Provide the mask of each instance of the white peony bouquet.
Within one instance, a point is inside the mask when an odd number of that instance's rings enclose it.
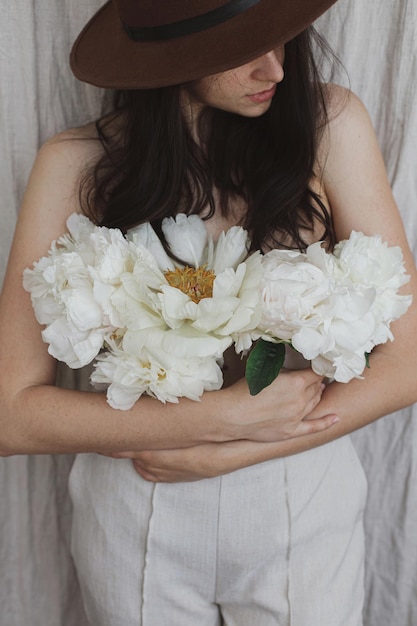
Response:
[[[375,346],[394,339],[389,324],[405,313],[411,303],[411,296],[399,295],[397,290],[410,279],[405,273],[401,249],[397,247],[390,247],[377,236],[369,236],[353,231],[349,239],[337,243],[332,254],[326,252],[319,241],[311,245],[303,252],[288,250],[272,250],[263,257],[263,275],[260,286],[263,312],[258,329],[262,334],[262,339],[251,353],[247,368],[247,375],[252,393],[257,393],[276,377],[284,361],[286,342],[311,362],[312,369],[320,375],[345,383],[356,377],[360,377],[367,365],[369,355]]]
[[[257,341],[248,358],[246,375],[251,393],[256,394],[276,378],[284,361],[286,343],[311,361],[313,371],[343,383],[362,375],[373,346],[393,339],[389,324],[407,311],[412,298],[396,293],[407,281],[400,248],[387,246],[378,236],[370,237],[354,231],[348,240],[338,243],[332,254],[326,253],[320,241],[308,247],[306,251],[273,250],[262,256],[260,252],[249,254],[250,243],[246,231],[236,226],[221,234],[216,244],[209,238],[203,221],[199,216],[182,214],[163,220],[162,230],[173,256],[168,255],[150,223],[133,228],[124,237],[120,230],[96,226],[85,216],[73,213],[67,221],[68,233],[53,243],[48,254],[24,272],[24,287],[30,293],[36,317],[45,327],[41,333],[51,355],[75,369],[96,361],[91,381],[97,388],[107,388],[107,401],[113,408],[130,409],[144,392],[163,402],[177,402],[180,396],[198,400],[204,391],[219,389],[223,382],[221,367],[224,351],[233,344],[237,353],[246,354]]]
[[[162,229],[173,255],[184,262],[176,262],[168,255],[150,224],[143,224],[129,231],[125,238],[119,230],[95,226],[85,216],[74,214],[67,221],[68,233],[53,243],[48,255],[24,271],[24,288],[30,292],[36,317],[45,327],[41,334],[51,355],[73,368],[78,368],[97,360],[91,380],[97,387],[106,386],[108,403],[114,408],[129,409],[144,392],[164,402],[176,402],[181,395],[197,401],[205,390],[219,389],[223,382],[221,367],[224,350],[234,343],[239,352],[248,349],[252,341],[252,332],[260,320],[260,294],[256,288],[262,277],[261,255],[257,252],[248,256],[249,241],[246,231],[237,226],[222,234],[216,244],[209,238],[203,221],[198,216],[181,214],[163,221]]]

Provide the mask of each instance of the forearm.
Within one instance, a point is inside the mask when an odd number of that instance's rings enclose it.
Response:
[[[1,451],[2,455],[15,454],[28,454],[120,451],[130,449],[136,450],[193,446],[211,442],[222,442],[234,437],[232,426],[221,419],[222,413],[219,409],[220,391],[204,395],[200,403],[182,398],[178,404],[163,404],[149,397],[142,397],[130,411],[113,410],[107,403],[104,394],[61,389],[47,385],[38,385],[21,390],[7,406],[3,400],[0,413]]]
[[[144,394],[129,411],[115,410],[108,405],[104,394],[60,389],[46,382],[53,379],[52,372],[44,371],[43,380],[35,383],[11,373],[3,376],[0,384],[0,453],[5,454],[34,453],[111,452],[191,448],[197,446],[243,440],[256,441],[277,441],[328,428],[332,425],[334,416],[328,415],[316,420],[302,421],[319,402],[322,392],[321,378],[308,369],[301,371],[281,374],[275,382],[257,396],[251,396],[245,380],[241,379],[230,387],[203,394],[199,402],[181,398],[178,403],[162,403]],[[10,371],[18,371],[16,364]],[[275,403],[278,395],[280,404]]]

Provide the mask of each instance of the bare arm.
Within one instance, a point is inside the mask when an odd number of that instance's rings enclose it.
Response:
[[[137,470],[150,480],[191,480],[223,473],[276,457],[294,454],[323,444],[360,428],[383,416],[415,402],[417,398],[417,284],[415,265],[407,241],[401,219],[390,189],[383,162],[367,112],[357,98],[351,95],[340,113],[330,122],[329,133],[323,148],[323,185],[331,206],[338,240],[347,238],[353,229],[369,235],[378,234],[391,245],[401,246],[411,281],[403,289],[403,293],[412,293],[413,303],[406,315],[392,325],[395,341],[375,348],[370,359],[370,368],[365,371],[364,380],[354,380],[347,384],[333,383],[328,386],[320,402],[307,419],[328,413],[339,415],[340,421],[329,430],[299,438],[274,443],[258,444],[251,442],[235,442],[184,451],[181,456],[177,451],[140,455],[136,461]],[[336,109],[346,92],[334,92]]]
[[[34,317],[29,295],[22,288],[22,271],[47,253],[52,241],[65,232],[66,219],[73,211],[79,211],[78,190],[79,173],[90,160],[97,157],[100,146],[91,136],[69,132],[43,147],[36,161],[22,205],[0,303],[0,454],[87,452],[117,451],[192,446],[212,442],[221,442],[244,438],[265,441],[302,435],[332,425],[331,417],[307,423],[301,419],[315,407],[321,396],[321,378],[308,371],[286,375],[274,388],[283,396],[282,408],[277,412],[274,390],[251,402],[242,410],[246,392],[235,388],[234,392],[223,390],[204,395],[200,403],[182,399],[178,404],[163,404],[149,397],[142,397],[130,411],[117,411],[109,407],[103,394],[59,389],[55,387],[55,363],[41,339],[40,328]]]

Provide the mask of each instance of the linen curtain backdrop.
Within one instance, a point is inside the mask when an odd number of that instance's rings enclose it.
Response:
[[[70,126],[86,123],[98,116],[102,106],[102,92],[74,80],[68,65],[68,55],[72,41],[91,14],[103,4],[103,0],[1,0],[0,51],[0,283],[3,275],[19,205],[32,163],[40,145],[53,134]],[[64,455],[0,458],[0,626],[87,626],[69,548],[71,506],[67,492],[67,478],[73,457]],[[351,87],[364,101],[372,117],[384,155],[390,180],[405,223],[410,242],[417,254],[417,3],[413,0],[341,0],[316,24],[344,63]],[[367,557],[365,624],[371,626],[417,626],[417,438],[416,407],[398,412],[355,434],[354,441],[369,477],[369,501],[366,513]],[[85,385],[83,374],[63,371],[62,379],[69,385]]]

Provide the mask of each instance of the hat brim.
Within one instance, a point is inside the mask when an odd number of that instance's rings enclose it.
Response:
[[[184,83],[242,65],[293,38],[308,26],[331,6],[337,0],[292,0],[281,3],[276,0],[263,0],[237,16],[219,25],[194,34],[166,41],[150,42],[136,42],[131,40],[122,28],[119,17],[112,2],[107,2],[92,18],[84,28],[73,45],[70,58],[71,69],[78,79],[99,87],[118,89],[152,88]]]

